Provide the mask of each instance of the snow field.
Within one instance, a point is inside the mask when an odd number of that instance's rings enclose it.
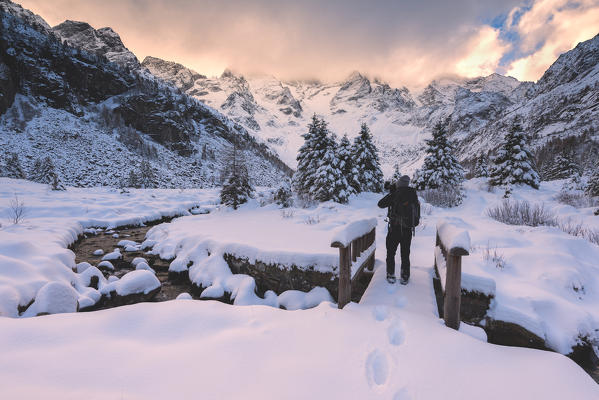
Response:
[[[66,397],[148,399],[196,397],[200,391],[205,398],[270,398],[303,399],[307,398],[476,399],[483,392],[488,399],[591,399],[599,396],[599,387],[572,361],[558,354],[527,349],[496,346],[445,327],[441,321],[431,315],[434,309],[430,268],[415,267],[409,286],[387,285],[381,263],[360,305],[351,302],[343,311],[327,301],[309,310],[289,312],[262,306],[234,307],[218,302],[179,301],[144,303],[91,313],[74,313],[19,320],[7,318],[0,319],[0,342],[3,346],[0,375],[9,385],[0,386],[2,398],[34,398],[61,399]],[[94,353],[94,363],[81,363],[81,353],[99,346],[104,350]],[[148,368],[158,362],[168,368]],[[56,364],[57,348],[63,361]],[[47,366],[52,364],[52,373],[48,373]],[[407,297],[410,302],[397,301]],[[176,368],[183,365],[194,368]]]

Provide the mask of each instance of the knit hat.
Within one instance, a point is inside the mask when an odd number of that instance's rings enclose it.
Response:
[[[410,181],[410,177],[406,175],[404,175],[400,177],[398,182],[398,186],[403,187],[409,186]]]

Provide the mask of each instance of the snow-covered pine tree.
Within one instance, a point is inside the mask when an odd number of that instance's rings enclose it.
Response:
[[[346,180],[349,185],[347,190],[349,195],[355,194],[355,187],[359,185],[359,182],[357,180],[357,174],[352,157],[352,145],[345,133],[341,139],[337,148],[337,156],[342,173]]]
[[[143,188],[155,188],[157,185],[157,179],[156,174],[154,170],[150,164],[146,159],[143,159],[140,165],[139,178],[139,185]]]
[[[25,179],[26,175],[22,167],[19,159],[18,154],[13,152],[7,158],[4,170],[4,176],[15,179]]]
[[[561,179],[571,179],[576,176],[580,176],[581,172],[579,166],[574,162],[572,154],[567,153],[563,155],[559,153],[543,172],[543,181],[549,181]]]
[[[57,174],[55,170],[55,167],[50,157],[46,156],[45,158],[38,158],[34,163],[30,178],[30,180],[35,182],[47,184],[51,184],[54,182],[54,178]]]
[[[599,196],[599,164],[595,166],[594,170],[589,177],[586,185],[585,190],[586,194],[590,196]]]
[[[225,168],[223,172],[224,183],[220,193],[221,203],[232,207],[236,210],[242,204],[246,203],[251,196],[253,189],[251,185],[245,159],[243,152],[239,150],[235,141],[233,147],[226,157],[225,162]]]
[[[442,123],[438,123],[433,129],[433,135],[432,139],[426,140],[427,148],[423,166],[415,172],[413,182],[414,187],[418,190],[432,189],[436,189],[448,187],[459,188],[464,180],[464,170],[453,154],[453,146],[448,140],[445,128]]]
[[[280,205],[283,208],[287,208],[293,206],[293,193],[291,189],[291,182],[288,180],[284,180],[278,187],[275,192],[273,198],[276,204]]]
[[[380,166],[377,148],[374,144],[368,126],[363,122],[359,135],[354,140],[352,148],[352,158],[354,162],[357,180],[357,185],[353,186],[357,193],[362,192],[382,192],[384,183],[383,176]]]
[[[304,143],[299,149],[297,159],[298,162],[296,171],[293,177],[293,187],[300,196],[307,197],[311,197],[310,191],[314,183],[316,172],[319,166],[320,162],[326,151],[328,131],[325,121],[314,114],[311,122],[308,126],[308,132],[302,135],[304,139]]]
[[[324,154],[320,161],[310,193],[315,200],[322,202],[332,200],[341,203],[347,203],[352,190],[343,173],[341,163],[338,157],[337,148],[336,137],[333,135],[327,137],[327,146]]]
[[[394,169],[393,174],[391,178],[391,182],[398,182],[402,175],[402,174],[399,168],[399,166],[397,163],[394,165]]]
[[[535,169],[534,164],[533,157],[529,149],[524,132],[519,123],[515,121],[510,130],[506,135],[502,146],[495,157],[492,160],[494,164],[491,169],[489,183],[493,186],[506,186],[507,190],[506,195],[508,195],[510,185],[528,185],[538,190],[540,180],[539,175]]]
[[[476,178],[485,178],[489,176],[488,164],[486,156],[483,155],[478,158],[477,158],[474,169],[473,176]]]
[[[140,188],[141,186],[139,177],[135,172],[133,169],[131,169],[125,184],[126,187],[135,188]]]

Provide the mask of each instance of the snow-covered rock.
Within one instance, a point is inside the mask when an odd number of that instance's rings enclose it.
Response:
[[[105,261],[101,261],[97,266],[98,269],[108,271],[114,271],[114,266],[110,261],[104,260]]]
[[[110,294],[113,292],[122,297],[139,294],[147,295],[152,293],[159,289],[161,285],[159,281],[154,274],[146,270],[138,270],[129,272],[119,279],[118,281],[112,282],[105,286],[100,290],[105,294]]]
[[[108,261],[119,260],[123,258],[123,256],[120,251],[121,250],[117,248],[113,251],[111,252],[106,254],[102,257],[102,261]]]
[[[23,316],[32,316],[48,314],[65,313],[76,312],[79,306],[78,301],[79,295],[73,287],[66,283],[57,281],[58,282],[50,282],[46,284],[39,290],[33,303],[25,312]]]
[[[100,256],[104,255],[104,251],[102,249],[99,249],[95,250],[92,254],[96,256]]]

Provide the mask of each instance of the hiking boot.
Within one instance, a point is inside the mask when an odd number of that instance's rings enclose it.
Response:
[[[396,278],[395,275],[391,274],[387,274],[387,278],[386,278],[388,283],[393,284],[397,283],[396,282]]]
[[[409,275],[402,274],[400,280],[400,284],[404,285],[408,285],[407,284],[409,280]]]

